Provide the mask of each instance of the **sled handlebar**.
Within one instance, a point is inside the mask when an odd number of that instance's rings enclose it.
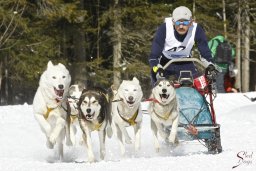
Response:
[[[166,62],[166,65],[163,66],[164,71],[170,64],[180,62],[193,62],[197,63],[200,67],[205,68],[203,69],[207,68],[206,64],[203,63],[203,62],[196,58],[177,58],[179,59],[174,59],[170,60],[167,64]]]

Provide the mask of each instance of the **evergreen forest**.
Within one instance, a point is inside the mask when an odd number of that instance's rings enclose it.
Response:
[[[229,40],[236,49],[236,63],[239,70],[237,87],[243,92],[256,91],[256,41],[256,2],[252,0],[140,0],[0,0],[0,105],[6,105],[21,104],[25,103],[31,104],[38,85],[41,74],[45,70],[49,59],[55,64],[62,63],[69,69],[72,79],[72,84],[87,84],[100,85],[107,88],[114,84],[118,84],[124,79],[130,79],[135,76],[141,81],[145,97],[148,96],[150,88],[150,70],[148,59],[153,38],[157,28],[163,22],[165,18],[170,16],[175,8],[182,5],[188,7],[193,12],[193,19],[203,27],[209,40],[217,35],[222,34]],[[198,56],[196,47],[193,54]]]

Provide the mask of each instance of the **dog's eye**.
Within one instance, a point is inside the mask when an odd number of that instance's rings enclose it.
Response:
[[[170,85],[171,84],[166,85],[169,87]]]
[[[92,104],[96,104],[97,101],[93,101]]]
[[[62,76],[62,78],[66,78],[66,76]]]
[[[126,93],[128,90],[129,89],[125,89]]]
[[[162,87],[161,83],[160,85],[159,83],[159,87]]]
[[[87,102],[87,101],[83,101],[83,102],[86,106]]]
[[[138,90],[136,89],[132,90],[136,92]]]
[[[56,77],[54,76],[51,78],[56,79]]]

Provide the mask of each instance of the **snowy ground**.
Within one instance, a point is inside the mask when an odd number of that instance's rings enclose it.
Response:
[[[155,152],[152,139],[152,135],[149,124],[149,115],[144,115],[142,134],[142,147],[139,153],[135,154],[132,145],[127,145],[127,151],[125,156],[121,158],[119,147],[116,138],[107,139],[106,149],[107,149],[106,159],[92,164],[85,162],[81,164],[76,161],[83,161],[87,160],[87,156],[86,149],[78,144],[74,147],[65,147],[64,155],[64,162],[57,162],[55,150],[47,150],[45,143],[45,138],[33,116],[31,105],[3,106],[0,107],[0,171],[29,171],[33,170],[38,171],[59,170],[63,171],[78,170],[120,171],[127,170],[131,171],[135,170],[142,171],[147,170],[160,171],[173,170],[177,171],[182,170],[256,170],[256,106],[256,102],[252,102],[239,92],[238,94],[219,94],[214,102],[217,116],[217,121],[221,126],[221,135],[223,152],[217,155],[207,154],[207,149],[197,141],[189,142],[181,142],[179,146],[173,149],[162,143],[162,147],[159,153]],[[93,133],[93,143],[97,146],[93,149],[99,159],[98,146],[98,137]],[[256,98],[256,92],[252,92],[247,94]],[[240,165],[233,169],[232,166]]]

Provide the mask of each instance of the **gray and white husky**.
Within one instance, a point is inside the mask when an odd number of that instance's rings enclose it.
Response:
[[[83,88],[85,87],[77,84],[73,84],[75,85],[71,85],[68,92],[68,99],[67,97],[68,103],[68,114],[69,118],[67,119],[68,121],[68,126],[69,130],[67,130],[67,136],[69,140],[70,138],[70,145],[75,145],[76,143],[76,136],[75,136],[77,132],[77,127],[79,127],[78,118],[79,111],[78,108],[77,104],[78,104]]]
[[[165,79],[162,79],[157,82],[155,86],[152,90],[152,95],[151,93],[150,99],[154,100],[150,101],[148,110],[151,117],[151,127],[154,137],[154,142],[157,153],[158,152],[160,148],[158,136],[158,132],[162,138],[166,141],[173,144],[178,143],[177,135],[177,131],[179,122],[179,112],[175,89],[170,81]],[[170,132],[168,128],[172,127]]]
[[[107,128],[112,128],[109,125],[111,121],[110,112],[110,105],[107,91],[101,88],[97,87],[92,87],[94,88],[88,88],[84,89],[78,103],[79,117],[79,121],[80,127],[83,133],[83,136],[84,142],[87,148],[88,157],[88,161],[90,162],[94,162],[95,161],[95,157],[93,151],[93,146],[91,136],[91,132],[94,131],[98,131],[100,148],[100,158],[104,160],[105,154],[105,142],[107,130]],[[112,135],[108,135],[109,137]],[[107,131],[110,132],[112,131]]]

